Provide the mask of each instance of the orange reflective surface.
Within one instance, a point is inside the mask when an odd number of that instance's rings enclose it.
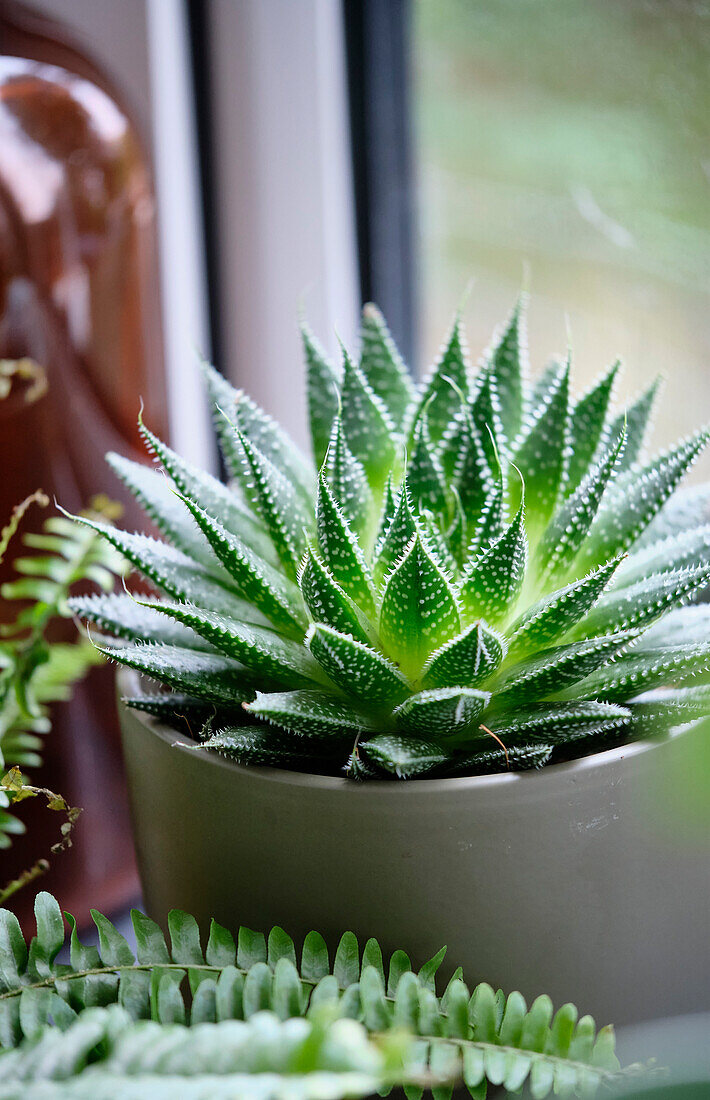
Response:
[[[109,448],[144,458],[135,423],[141,397],[154,430],[167,435],[156,245],[155,206],[150,170],[144,149],[126,110],[95,65],[63,38],[61,29],[7,0],[0,8],[0,358],[32,357],[46,369],[49,391],[37,401],[26,402],[27,385],[19,381],[0,405],[0,527],[16,502],[39,487],[69,510],[80,510],[95,492],[103,491],[127,504],[127,526],[143,522],[103,460]],[[45,764],[35,778],[84,808],[72,850],[54,858],[51,871],[41,885],[58,893],[61,903],[86,919],[88,904],[110,908],[124,903],[137,889],[114,711],[112,675],[98,668],[69,703],[56,708],[55,725],[45,744]],[[29,829],[0,860],[3,882],[48,852],[60,826],[39,804],[21,814]],[[22,529],[38,528],[46,516],[35,509],[27,516]],[[21,915],[32,904],[33,889],[16,896]],[[5,607],[0,618],[14,614]]]

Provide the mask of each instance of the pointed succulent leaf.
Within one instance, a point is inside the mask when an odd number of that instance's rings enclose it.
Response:
[[[362,781],[377,778],[378,774],[377,770],[375,766],[365,761],[359,754],[359,747],[356,745],[351,752],[343,769],[343,773],[350,779],[356,781]]]
[[[350,450],[363,465],[371,488],[378,494],[382,492],[388,472],[392,467],[395,457],[395,429],[388,413],[382,402],[372,389],[359,366],[354,363],[347,352],[343,349],[344,364],[342,392],[342,420],[344,433]]]
[[[537,377],[533,381],[524,420],[521,436],[525,434],[526,429],[530,422],[535,420],[538,412],[545,403],[556,386],[559,372],[565,364],[565,358],[559,355],[553,355]]]
[[[456,576],[459,570],[458,565],[451,551],[447,540],[438,525],[438,517],[427,509],[420,512],[417,518],[418,528],[421,535],[430,552],[445,573],[451,577]]]
[[[376,583],[380,585],[386,576],[401,559],[412,539],[418,530],[406,477],[397,498],[394,514],[374,552],[373,575]]]
[[[471,422],[470,413],[463,393],[457,395],[461,404],[452,417],[437,448],[439,460],[447,484],[453,480],[455,471],[463,459],[463,454],[468,444],[468,438]]]
[[[326,476],[335,497],[352,529],[366,547],[370,545],[376,510],[375,502],[362,464],[354,457],[344,437],[340,415],[337,414],[333,423],[325,467]]]
[[[222,614],[183,603],[141,601],[141,607],[151,610],[188,627],[211,643],[217,650],[238,661],[256,675],[271,678],[281,685],[294,687],[315,682],[326,683],[316,663],[310,659],[302,644],[279,634],[270,628],[244,623]]]
[[[602,668],[586,678],[579,686],[579,692],[609,701],[621,701],[669,682],[679,685],[698,674],[707,672],[710,668],[710,643],[706,641],[701,643],[691,643],[663,646],[656,649],[633,651],[606,668]]]
[[[474,751],[459,753],[447,762],[446,775],[476,775],[509,770],[513,771],[539,769],[549,762],[553,749],[552,744],[517,745],[502,747],[489,740],[486,747],[480,747]]]
[[[422,682],[424,688],[450,687],[462,686],[471,687],[481,683],[497,669],[504,657],[506,644],[503,637],[482,621],[477,620],[433,653],[424,666]]]
[[[392,475],[390,471],[385,487],[375,543],[375,547],[379,547],[382,543],[385,537],[387,531],[394,518],[397,507],[397,498],[394,491],[392,481]]]
[[[183,599],[211,608],[225,609],[247,621],[253,621],[259,617],[258,612],[241,598],[236,592],[233,579],[229,578],[231,588],[224,585],[202,566],[198,565],[174,547],[145,535],[133,534],[120,530],[102,522],[79,516],[74,518],[79,522],[102,534],[106,541],[116,549],[146,578],[167,594],[178,600]]]
[[[427,417],[425,412],[420,418],[415,429],[412,454],[407,467],[407,485],[413,501],[420,509],[425,508],[431,509],[435,512],[443,512],[446,506],[446,490],[443,473],[441,469],[429,434]]]
[[[295,579],[300,559],[305,548],[306,533],[312,525],[312,512],[307,511],[303,502],[293,485],[269,459],[239,431],[238,436],[244,454],[245,490],[255,510],[260,514],[283,567],[290,578]],[[211,513],[222,515],[220,511],[210,509]],[[239,529],[226,522],[227,528]]]
[[[607,496],[590,530],[588,539],[579,557],[580,564],[585,567],[601,558],[608,558],[631,545],[647,526],[671,495],[681,479],[710,439],[710,431],[705,429],[660,455],[643,468],[633,468],[615,481],[611,492]]]
[[[625,428],[609,446],[597,462],[593,464],[575,491],[563,502],[546,529],[538,549],[538,559],[543,577],[555,579],[567,572],[574,561],[582,546],[600,506],[608,484],[614,473],[619,457],[623,452],[625,441]]]
[[[417,534],[412,539],[403,557],[385,582],[379,620],[379,629],[384,649],[408,677],[417,678],[429,654],[460,629],[459,609],[451,585]]]
[[[604,594],[577,629],[577,635],[589,636],[610,630],[645,626],[662,616],[669,610],[686,602],[703,587],[710,583],[710,563],[694,568],[671,570],[648,577],[618,591],[614,590]]]
[[[505,530],[504,513],[504,488],[502,476],[500,470],[495,481],[491,482],[488,493],[479,515],[475,523],[469,519],[467,526],[469,541],[466,558],[472,561],[489,549],[503,534]]]
[[[143,509],[157,527],[177,548],[218,576],[222,570],[201,533],[172,490],[170,481],[162,474],[140,463],[135,462],[110,452],[106,457],[109,466],[138,501]],[[262,530],[261,523],[244,508],[239,528],[244,538],[257,553],[274,563],[276,557],[267,535]]]
[[[366,644],[370,641],[369,635],[363,623],[363,616],[350,598],[337,583],[332,575],[311,546],[308,545],[299,576],[299,582],[304,601],[314,621],[325,624]]]
[[[529,417],[515,455],[515,462],[525,478],[530,509],[530,523],[536,528],[548,522],[558,502],[565,474],[568,439],[569,372],[569,361],[558,368],[541,404]]]
[[[482,616],[493,623],[501,619],[513,608],[521,591],[527,562],[527,539],[524,522],[524,506],[522,502],[515,517],[502,536],[487,550],[465,567],[460,590],[460,598],[469,616]]]
[[[129,641],[159,642],[182,647],[209,651],[213,650],[212,645],[189,628],[171,620],[160,612],[157,600],[151,608],[129,595],[111,594],[73,597],[68,602],[69,609],[82,619],[97,625],[101,631]]]
[[[351,637],[322,624],[314,624],[308,629],[307,644],[314,658],[338,687],[358,700],[365,700],[374,707],[400,702],[410,691],[408,683],[393,664],[381,654]]]
[[[637,644],[637,650],[656,649],[665,645],[675,645],[683,643],[701,643],[710,638],[710,603],[691,605],[671,611],[645,631]]]
[[[554,648],[523,661],[509,669],[501,678],[496,687],[496,699],[509,705],[509,700],[541,699],[549,695],[558,693],[570,685],[583,679],[596,669],[607,663],[638,636],[638,631],[623,631]]]
[[[160,462],[174,484],[183,496],[187,496],[198,504],[208,513],[219,516],[226,527],[237,532],[259,555],[273,562],[274,554],[261,522],[242,502],[237,495],[220,481],[183,459],[149,430],[139,415],[139,430],[149,452]],[[194,528],[193,522],[186,516],[183,524]]]
[[[402,429],[407,409],[415,398],[415,389],[410,375],[402,360],[380,311],[375,305],[369,303],[364,306],[362,314],[360,368],[368,383],[387,410],[396,430]]]
[[[207,539],[211,547],[230,575],[234,584],[242,596],[250,601],[274,624],[296,634],[301,631],[305,621],[305,616],[299,590],[293,583],[268,564],[255,556],[245,543],[187,497],[182,497],[183,501]]]
[[[338,412],[341,372],[329,358],[311,331],[308,325],[302,322],[300,327],[306,365],[307,397],[313,455],[318,469],[322,466],[328,446],[333,421]]]
[[[421,691],[409,696],[406,701],[394,708],[394,715],[399,729],[405,733],[447,739],[456,739],[476,729],[476,723],[490,699],[489,694],[475,689],[462,687],[448,687]]]
[[[672,536],[679,536],[710,523],[710,483],[679,488],[674,492],[648,526],[635,541],[633,551],[647,549],[663,540]]]
[[[368,616],[374,612],[375,603],[373,582],[361,548],[354,533],[350,527],[322,472],[319,478],[317,508],[317,530],[319,547],[324,561],[336,581]]]
[[[408,737],[395,734],[382,734],[360,744],[360,751],[364,757],[385,771],[401,779],[415,778],[430,772],[444,763],[447,758],[446,752],[437,743],[416,737]]]
[[[672,535],[630,553],[616,574],[613,585],[614,590],[628,587],[665,570],[669,567],[677,569],[686,569],[710,563],[710,523],[677,535]]]
[[[607,436],[606,428],[609,408],[614,384],[620,368],[620,362],[618,359],[594,385],[573,404],[570,415],[570,450],[564,491],[568,495],[576,489],[585,476]],[[616,439],[625,427],[625,422],[622,416],[618,430],[610,434],[607,438]],[[618,468],[622,468],[623,455],[619,455]]]
[[[215,712],[205,700],[171,690],[169,693],[161,692],[146,693],[134,696],[123,697],[122,702],[130,709],[135,709],[157,718],[168,725],[185,722],[201,727]],[[243,718],[239,702],[232,711],[221,711],[222,716],[226,714],[233,721]]]
[[[237,391],[234,411],[232,431],[236,428],[282,475],[294,488],[306,508],[311,508],[315,483],[315,472],[311,463],[278,424],[242,391]],[[244,470],[242,462],[235,476],[244,482]]]
[[[493,475],[489,466],[480,434],[467,409],[462,418],[461,446],[456,462],[453,477],[458,490],[463,510],[471,527],[477,522],[495,484]]]
[[[213,751],[246,765],[311,771],[322,765],[324,748],[321,743],[316,747],[303,739],[295,740],[292,735],[284,734],[275,729],[253,726],[246,727],[228,726],[215,732],[195,747],[195,751]]]
[[[527,381],[527,344],[526,321],[527,294],[521,294],[506,325],[500,334],[490,354],[491,368],[499,403],[499,413],[505,439],[511,444],[517,437],[521,428],[526,394],[525,389]]]
[[[468,556],[468,526],[458,490],[455,485],[450,485],[450,491],[453,502],[454,518],[445,534],[446,541],[449,547],[450,552],[456,563],[457,571],[462,566]]]
[[[661,384],[661,379],[659,375],[645,392],[640,395],[638,399],[623,412],[618,415],[610,426],[610,433],[612,437],[621,430],[621,426],[625,421],[627,429],[627,443],[624,453],[621,457],[620,466],[621,471],[629,470],[640,460],[648,432],[651,415]]]
[[[172,688],[196,698],[203,699],[220,706],[236,706],[253,697],[253,676],[228,657],[190,650],[185,650],[172,646],[145,643],[110,649],[98,647],[106,656]]]
[[[468,388],[468,378],[467,355],[461,319],[457,314],[454,320],[450,335],[422,388],[421,394],[413,415],[410,430],[412,434],[421,415],[426,408],[428,414],[430,435],[434,443],[438,443],[443,437],[460,403],[459,393],[467,394]]]
[[[594,700],[584,700],[579,702],[544,704],[516,708],[509,713],[490,720],[491,729],[505,744],[529,738],[553,744],[563,742],[573,731],[592,727],[596,730],[602,727],[607,730],[620,729],[627,725],[632,714],[628,707]]]
[[[354,734],[376,729],[378,724],[372,716],[360,711],[347,702],[327,695],[323,692],[304,689],[289,692],[277,693],[257,693],[255,701],[244,708],[253,715],[283,729],[287,729],[307,737],[328,738],[348,741]]]
[[[486,461],[491,470],[495,469],[499,463],[498,454],[499,448],[506,442],[504,436],[499,414],[499,406],[495,380],[489,367],[480,378],[477,391],[470,408],[471,419],[477,430],[480,441]]]
[[[240,394],[215,367],[203,360],[201,367],[207,389],[211,410],[213,423],[219,442],[226,469],[231,478],[239,479],[241,475],[242,455],[231,422],[234,418]]]
[[[621,554],[593,570],[583,577],[544,597],[525,611],[510,629],[510,652],[518,654],[542,648],[559,639],[581,621],[598,599],[625,557]]]
[[[675,725],[687,723],[695,719],[706,718],[710,712],[710,684],[701,684],[679,688],[657,688],[644,692],[632,699],[628,705],[633,725],[634,731],[644,736],[666,732]]]

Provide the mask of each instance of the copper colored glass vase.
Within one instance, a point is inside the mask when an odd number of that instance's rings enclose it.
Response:
[[[44,397],[30,402],[21,382],[0,405],[0,527],[16,503],[39,486],[69,510],[81,510],[95,493],[106,492],[124,503],[130,524],[132,506],[102,460],[107,449],[139,453],[136,423],[138,394],[143,398],[152,423],[161,434],[166,432],[164,380],[156,249],[155,200],[145,151],[123,102],[94,63],[64,37],[61,28],[9,0],[0,2],[0,358],[31,357],[45,368],[49,387]],[[89,904],[115,910],[136,893],[137,888],[109,671],[99,667],[77,691],[70,703],[56,708],[54,727],[45,742],[44,766],[32,777],[84,808],[72,850],[57,857],[42,884],[56,893],[63,905],[85,918]],[[58,822],[41,807],[27,806],[27,834],[0,856],[0,880],[5,881],[47,852],[57,838]],[[17,909],[27,909],[32,902],[32,889],[17,895]],[[38,526],[46,516],[33,510],[23,528]]]

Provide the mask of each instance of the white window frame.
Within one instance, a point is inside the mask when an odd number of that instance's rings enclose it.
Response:
[[[211,88],[214,119],[212,138],[218,237],[219,303],[223,343],[221,368],[284,425],[298,443],[306,439],[305,388],[298,325],[300,307],[329,352],[337,355],[337,336],[352,347],[357,331],[359,287],[341,0],[210,0],[208,33],[212,57]]]

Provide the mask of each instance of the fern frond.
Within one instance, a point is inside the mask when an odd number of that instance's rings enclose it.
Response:
[[[69,596],[75,585],[89,581],[105,591],[113,587],[115,575],[124,572],[124,561],[93,531],[80,527],[61,516],[55,515],[46,520],[40,532],[25,533],[21,539],[26,550],[35,552],[16,556],[12,564],[19,577],[5,583],[0,590],[9,610],[14,600],[24,601],[20,610],[0,628],[0,772],[12,767],[35,768],[41,764],[42,739],[50,730],[51,705],[69,698],[71,689],[101,657],[86,639],[58,643],[49,641],[48,630],[55,619],[72,615]],[[49,503],[42,493],[35,493],[16,509],[0,536],[0,559],[4,555],[29,505],[35,501],[45,506]],[[9,799],[6,792],[0,792],[0,848],[9,847],[11,836],[24,829],[8,811]],[[104,514],[112,514],[117,506],[104,502]]]
[[[70,1097],[186,1097],[252,1096],[339,1097],[397,1085],[449,1087],[463,1081],[475,1098],[486,1081],[519,1088],[527,1082],[540,1100],[563,1081],[568,1094],[588,1095],[601,1084],[612,1084],[620,1075],[611,1027],[597,1031],[593,1021],[566,1004],[555,1015],[549,997],[539,996],[529,1008],[519,993],[503,994],[482,983],[471,993],[458,972],[440,996],[435,978],[444,956],[444,949],[415,972],[403,950],[385,960],[375,939],[360,947],[353,933],[344,933],[332,957],[323,937],[311,931],[300,950],[281,928],[273,928],[268,936],[243,928],[234,936],[213,920],[206,944],[194,919],[176,910],[168,916],[169,940],[156,923],[136,910],[132,914],[137,953],[105,917],[93,911],[99,937],[99,948],[83,946],[70,915],[69,964],[56,962],[67,938],[57,901],[45,893],[36,897],[37,935],[27,945],[15,917],[5,909],[0,912],[0,1097]]]

